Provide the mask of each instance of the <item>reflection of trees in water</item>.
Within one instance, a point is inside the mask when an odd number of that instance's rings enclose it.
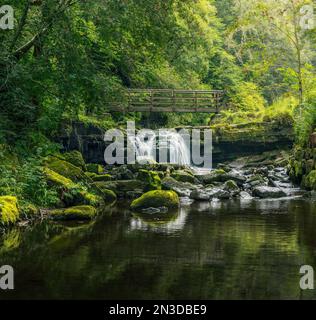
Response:
[[[292,298],[299,297],[299,264],[313,263],[315,243],[313,239],[316,222],[314,216],[315,207],[310,203],[297,200],[282,202],[253,202],[243,203],[233,202],[201,203],[181,211],[173,220],[154,225],[143,220],[138,224],[132,223],[141,218],[131,217],[131,213],[120,208],[112,208],[112,217],[106,216],[101,217],[93,224],[73,226],[50,223],[42,223],[11,238],[19,239],[18,244],[11,246],[11,250],[6,252],[0,251],[1,259],[5,257],[18,267],[18,274],[24,274],[19,284],[20,291],[15,294],[40,298],[172,298]],[[280,210],[275,213],[276,203]],[[33,290],[34,282],[37,290]]]

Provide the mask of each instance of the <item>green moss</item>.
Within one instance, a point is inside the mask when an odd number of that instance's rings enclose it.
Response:
[[[98,174],[91,172],[85,172],[85,174],[89,179],[93,180],[94,178],[100,176]]]
[[[97,214],[97,210],[94,207],[85,205],[87,206],[79,206],[73,207],[66,209],[54,210],[50,212],[50,215],[53,219],[58,220],[90,220],[94,218]]]
[[[217,169],[212,172],[214,175],[219,175],[226,174],[225,170],[221,169]]]
[[[305,178],[304,176],[303,183],[303,187],[309,190],[316,190],[316,170],[312,170]]]
[[[0,198],[0,223],[3,225],[8,225],[16,222],[19,217],[19,211],[17,205],[17,198],[12,196],[3,196],[1,197]]]
[[[105,174],[101,175],[96,175],[92,177],[92,180],[96,182],[101,181],[101,182],[103,181],[107,182],[105,181],[110,181],[112,180],[112,176],[109,174]]]
[[[104,171],[103,167],[101,165],[97,164],[87,164],[86,167],[88,172],[91,172],[99,175],[103,173]]]
[[[162,207],[166,207],[169,209],[173,209],[178,208],[180,204],[178,195],[173,191],[168,191],[156,190],[154,191],[150,191],[146,193],[139,198],[133,201],[131,205],[131,209],[136,211],[140,209],[143,209],[152,207],[157,208]]]
[[[74,197],[73,200],[72,204],[85,204],[93,206],[100,206],[102,203],[103,202],[100,196],[94,194],[84,190],[79,192],[79,195]]]
[[[52,185],[68,189],[71,188],[75,186],[75,183],[71,180],[50,169],[48,168],[43,168],[43,171],[46,177],[46,178]]]
[[[94,206],[98,206],[102,203],[102,199],[98,196],[91,193],[86,190],[80,185],[75,183],[71,180],[47,168],[43,169],[45,175],[47,179],[50,184],[56,187],[59,192],[60,196],[65,204],[70,205],[86,204]]]
[[[145,183],[144,191],[159,190],[161,189],[161,181],[160,177],[158,173],[154,171],[150,171],[142,169],[138,172],[137,178],[144,183]]]
[[[84,172],[79,168],[68,162],[55,157],[49,157],[46,162],[46,166],[50,169],[67,178],[73,180],[71,181],[77,182],[81,180],[84,180],[85,178]]]
[[[124,192],[138,190],[144,190],[145,184],[143,181],[137,180],[117,180],[119,181],[99,182],[95,182],[94,185],[107,189],[114,191],[117,195],[120,192]]]
[[[98,192],[102,198],[106,203],[111,203],[117,200],[117,197],[114,191],[108,189],[106,184],[102,182],[96,182],[95,184],[94,182],[95,189],[96,187],[96,192]]]
[[[84,171],[86,171],[86,165],[82,155],[79,151],[73,151],[63,154],[64,159],[73,165],[80,168]]]
[[[91,180],[95,182],[104,181],[112,181],[113,177],[109,174],[101,174],[101,175],[91,172],[87,172],[85,173],[87,177]]]
[[[171,176],[171,177],[180,182],[184,182],[195,183],[195,179],[194,176],[189,173],[182,171],[176,170],[178,171],[173,172]]]

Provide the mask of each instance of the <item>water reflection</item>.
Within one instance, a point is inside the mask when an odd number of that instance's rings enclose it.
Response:
[[[129,231],[142,230],[142,231],[164,233],[168,234],[177,232],[183,229],[185,224],[189,209],[187,208],[181,208],[176,212],[175,212],[167,218],[163,218],[156,220],[146,217],[146,215],[141,215],[133,214],[133,217],[131,218]]]
[[[16,290],[9,292],[0,291],[0,299],[20,298],[35,299],[209,299],[287,299],[316,298],[316,293],[312,291],[301,292],[299,288],[299,269],[302,264],[316,265],[316,203],[310,200],[298,199],[282,199],[273,201],[223,201],[199,203],[184,207],[169,220],[151,221],[143,217],[133,215],[124,203],[112,208],[96,221],[88,224],[58,224],[50,222],[39,223],[32,227],[22,228],[13,228],[0,237],[0,265],[9,264],[15,267]]]

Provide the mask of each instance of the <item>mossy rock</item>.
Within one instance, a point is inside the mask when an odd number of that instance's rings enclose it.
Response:
[[[303,185],[303,187],[309,190],[316,190],[316,170],[312,170],[308,175],[304,177],[302,185]]]
[[[97,207],[102,205],[103,203],[102,198],[99,196],[84,190],[82,191],[80,191],[78,195],[76,195],[73,199],[72,204],[84,204],[93,206]]]
[[[47,180],[52,186],[56,187],[59,192],[62,201],[67,205],[74,205],[85,204],[94,206],[98,206],[102,204],[102,199],[98,196],[91,193],[84,189],[82,186],[75,183],[71,180],[67,178],[48,168],[44,168],[43,171],[45,175]]]
[[[67,162],[68,162],[75,166],[80,168],[84,171],[86,171],[86,165],[82,155],[79,151],[73,151],[63,154],[63,156]]]
[[[64,160],[60,159],[56,157],[49,157],[47,161],[46,162],[46,166],[50,169],[67,178],[73,180],[71,181],[78,182],[84,180],[85,180],[85,175],[81,168],[77,167],[70,163]]]
[[[133,201],[131,205],[131,210],[135,211],[143,209],[152,208],[166,207],[169,209],[175,209],[179,207],[180,203],[179,198],[176,192],[172,191],[168,191],[156,190],[154,191],[150,191],[146,193],[139,198]]]
[[[80,221],[81,220],[90,220],[94,218],[97,214],[97,209],[92,206],[84,205],[86,206],[77,206],[65,209],[54,210],[50,212],[50,215],[52,219],[57,220],[68,220],[66,221],[76,220]]]
[[[101,175],[91,172],[86,172],[85,175],[91,180],[95,182],[102,181],[112,181],[113,179],[113,177],[109,174],[101,174]]]
[[[227,181],[226,181],[224,185],[224,190],[230,192],[236,192],[240,191],[240,190],[238,186],[235,181],[231,180]]]
[[[95,187],[96,192],[98,192],[102,198],[106,203],[112,203],[116,201],[117,200],[117,196],[113,190],[108,189],[106,184],[102,182],[96,182],[92,185]]]
[[[46,177],[47,180],[51,185],[64,188],[67,189],[69,189],[76,186],[76,184],[71,180],[48,168],[46,166],[44,169],[43,167],[43,172]]]
[[[104,172],[104,167],[103,169],[102,165],[96,164],[87,164],[86,167],[87,171],[90,172],[100,175]]]
[[[145,183],[144,191],[160,190],[161,188],[161,181],[160,177],[158,173],[154,171],[150,171],[142,169],[138,171],[137,179]]]
[[[93,177],[92,178],[93,181],[98,182],[103,182],[112,181],[112,176],[109,174],[105,174],[101,175],[96,175]]]
[[[182,171],[176,170],[178,171],[174,171],[171,175],[171,177],[180,182],[188,182],[194,184],[196,181],[195,177],[189,173],[185,172],[186,171]]]
[[[94,178],[100,176],[98,174],[91,172],[85,172],[86,177],[89,177],[87,178],[93,180]]]
[[[107,189],[111,190],[118,194],[118,192],[124,192],[136,190],[144,190],[145,186],[145,182],[138,180],[116,180],[118,181],[100,182],[95,182],[94,185],[99,185],[97,186],[103,185],[104,188]]]
[[[217,169],[212,172],[217,175],[222,175],[226,174],[226,171],[222,169]]]
[[[19,217],[19,212],[17,204],[18,202],[17,198],[13,196],[1,196],[0,199],[0,224],[7,226],[8,225],[15,223]]]

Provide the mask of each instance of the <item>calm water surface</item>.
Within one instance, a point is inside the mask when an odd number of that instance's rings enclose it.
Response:
[[[10,292],[0,291],[1,299],[138,299],[305,299],[316,298],[316,291],[302,292],[299,288],[299,269],[302,264],[309,264],[316,267],[316,203],[311,200],[294,199],[290,200],[254,200],[246,202],[234,201],[195,204],[183,207],[176,214],[165,221],[153,221],[131,214],[124,203],[108,210],[93,223],[83,224],[63,224],[46,221],[31,227],[13,229],[0,236],[0,265],[9,264],[15,268],[15,290]]]

